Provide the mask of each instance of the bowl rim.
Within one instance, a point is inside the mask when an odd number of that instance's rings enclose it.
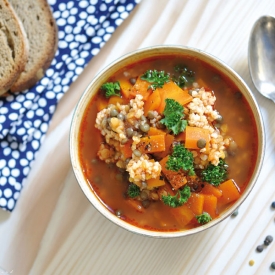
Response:
[[[69,133],[69,146],[71,165],[77,181],[79,185],[86,197],[95,208],[107,219],[120,227],[129,231],[143,236],[161,238],[171,238],[189,236],[201,232],[218,224],[232,214],[246,199],[254,187],[259,176],[263,162],[265,151],[265,139],[264,124],[261,112],[254,95],[248,86],[240,76],[229,66],[224,62],[215,56],[202,50],[196,48],[178,45],[155,45],[138,49],[127,53],[116,59],[100,70],[93,78],[82,94],[74,110]],[[238,200],[218,217],[206,224],[195,228],[181,231],[155,231],[138,227],[124,221],[109,211],[104,204],[92,189],[88,182],[85,179],[78,161],[77,146],[76,141],[78,133],[77,123],[80,123],[82,117],[78,113],[84,102],[90,102],[91,99],[97,92],[91,93],[91,87],[97,83],[102,75],[106,74],[109,70],[135,56],[139,56],[145,53],[154,53],[154,56],[157,56],[173,54],[173,51],[181,52],[181,54],[200,56],[198,58],[208,63],[218,71],[217,64],[223,68],[223,74],[227,76],[231,81],[238,80],[235,84],[238,88],[241,87],[246,91],[245,98],[249,105],[257,127],[258,141],[258,146],[257,159],[254,170],[251,176],[250,182]],[[133,63],[136,61],[146,59],[143,57],[130,62]],[[126,65],[120,65],[121,68]],[[208,62],[204,60],[206,58]]]

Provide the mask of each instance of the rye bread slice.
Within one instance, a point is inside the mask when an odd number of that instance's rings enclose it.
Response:
[[[46,0],[9,0],[14,9],[21,20],[25,29],[29,43],[29,55],[27,63],[24,70],[11,88],[11,92],[15,92],[22,91],[31,87],[44,76],[45,70],[50,66],[51,62],[54,57],[57,47],[58,40],[57,35],[57,27],[50,8]]]
[[[0,0],[0,96],[7,92],[19,76],[24,69],[27,61],[28,55],[28,43],[24,29],[21,23],[13,9],[9,3],[5,0]]]

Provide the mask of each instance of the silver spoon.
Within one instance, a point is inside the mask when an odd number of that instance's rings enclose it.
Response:
[[[256,88],[261,94],[275,102],[275,18],[271,16],[263,16],[258,19],[255,23],[252,29],[250,36],[249,43],[248,60],[251,77]]]

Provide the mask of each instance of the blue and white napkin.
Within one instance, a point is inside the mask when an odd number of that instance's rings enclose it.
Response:
[[[70,85],[78,76],[82,71],[86,64],[96,55],[111,36],[115,30],[129,14],[140,0],[74,0],[70,1],[64,0],[47,0],[52,8],[55,19],[59,29],[58,35],[59,39],[58,49],[50,67],[46,72],[45,76],[32,89],[16,94],[11,94],[7,97],[0,97],[0,207],[10,211],[14,209],[17,200],[47,131],[49,123],[55,110],[56,106],[63,95],[68,89]]]

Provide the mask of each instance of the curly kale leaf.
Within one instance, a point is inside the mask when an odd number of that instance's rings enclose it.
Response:
[[[225,181],[227,177],[227,172],[228,166],[223,159],[220,159],[218,165],[216,166],[212,164],[208,165],[206,169],[202,171],[202,177],[203,181],[207,182],[215,186],[217,186],[221,183]]]
[[[169,194],[166,196],[163,195],[162,198],[163,203],[171,207],[175,208],[181,206],[185,203],[187,202],[191,195],[191,191],[189,186],[185,185],[183,189],[182,190],[178,190],[177,194],[174,196],[173,196]]]
[[[176,144],[173,149],[173,154],[169,155],[168,159],[166,163],[166,168],[169,170],[175,171],[179,171],[181,169],[185,171],[189,171],[189,175],[195,175],[194,166],[194,159],[193,154],[182,145],[180,144]]]
[[[173,99],[171,99],[167,98],[166,100],[165,98],[165,103],[166,103],[164,111],[163,110],[164,117],[160,122],[163,124],[176,135],[184,131],[187,125],[187,121],[183,120],[184,114],[183,112],[184,110],[183,106],[179,103]]]
[[[132,198],[134,198],[140,195],[140,189],[136,184],[132,184],[132,182],[128,187],[127,192],[128,196]]]
[[[210,215],[206,212],[204,212],[200,215],[197,215],[196,217],[197,221],[201,224],[205,224],[211,221],[212,219]]]
[[[152,83],[149,87],[148,85],[148,90],[150,89],[154,90],[157,88],[162,88],[164,84],[170,81],[169,76],[170,75],[164,72],[166,71],[148,70],[141,76],[141,79],[146,81],[150,83]]]
[[[180,88],[183,88],[185,86],[189,86],[194,82],[195,78],[195,73],[187,68],[187,67],[181,64],[174,66],[175,73],[176,72],[172,79]]]
[[[117,80],[116,82],[108,82],[102,85],[101,88],[101,89],[105,91],[105,97],[108,98],[112,96],[121,96],[120,91],[120,84]]]

